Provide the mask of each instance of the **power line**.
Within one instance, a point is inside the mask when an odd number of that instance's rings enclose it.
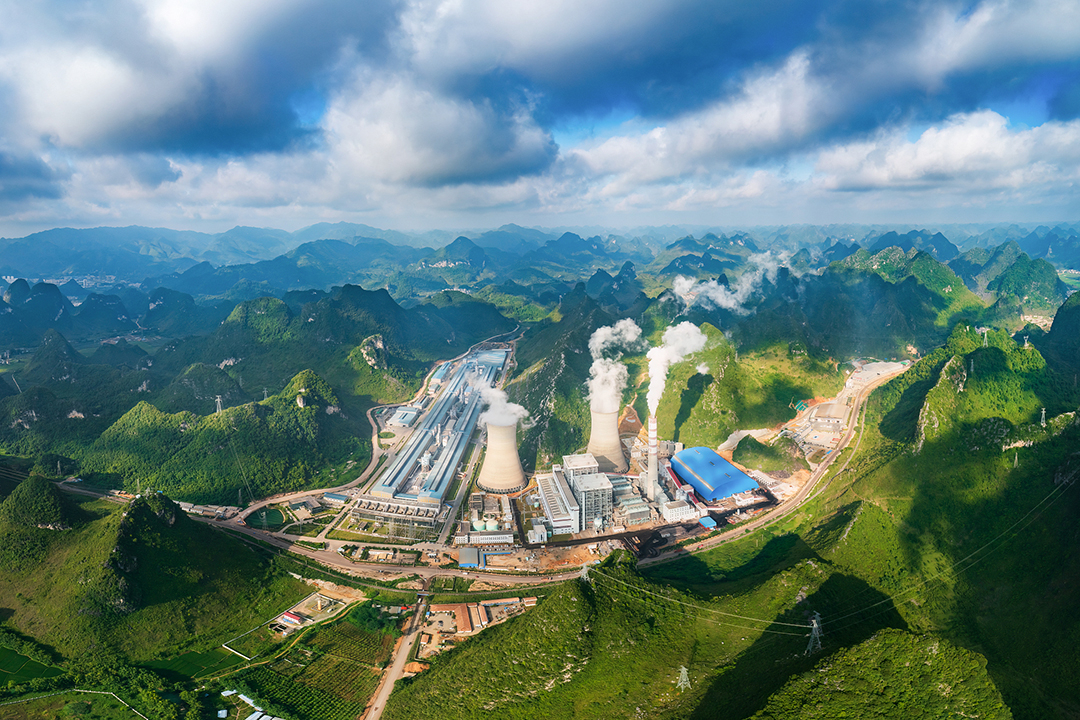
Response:
[[[804,638],[808,636],[808,633],[797,633],[773,630],[764,628],[739,625],[721,620],[707,617],[697,617],[697,619],[718,625],[749,631]],[[662,599],[667,600],[686,607],[704,610],[708,610],[708,608],[703,608],[690,604],[677,601],[663,596],[658,596]],[[643,599],[623,590],[617,590],[630,597],[640,600]],[[642,590],[642,588],[632,585],[626,583],[622,583],[631,589],[636,590]],[[801,627],[809,630],[809,626],[803,625],[797,625],[794,627]],[[595,570],[590,572],[590,577],[597,574]]]
[[[1063,495],[1065,490],[1073,483],[1064,483],[1059,485],[1007,529],[985,544],[963,558],[955,562],[946,569],[932,576],[903,592],[897,595],[893,595],[860,609],[832,619],[830,623],[835,623],[865,612],[881,605],[903,599],[912,594],[920,588],[948,574],[992,545],[1014,530],[1045,503],[1050,499],[1050,505]],[[887,608],[882,611],[835,629],[840,630],[876,616],[891,609]],[[961,569],[965,571],[987,557],[988,554],[976,559]],[[1025,524],[1022,530],[1035,521],[1048,508],[1043,508],[1037,515]],[[1052,498],[1056,493],[1057,497]]]
[[[738,615],[677,600],[623,581],[594,569],[590,571],[590,576],[599,575],[631,588],[673,603],[703,611],[747,621],[765,623],[771,625],[781,625],[805,629],[809,626],[805,624],[788,623],[775,620],[771,620]]]

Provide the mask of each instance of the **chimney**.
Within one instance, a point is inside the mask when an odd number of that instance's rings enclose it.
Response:
[[[504,494],[517,491],[526,487],[526,482],[517,451],[517,423],[510,425],[487,425],[487,436],[486,455],[477,482],[478,487],[489,492]]]
[[[648,421],[648,465],[646,485],[646,491],[649,502],[655,502],[656,498],[656,494],[658,470],[658,454],[657,421],[655,416],[649,416]]]
[[[618,412],[605,413],[592,410],[591,415],[591,431],[587,451],[598,461],[600,472],[613,473],[625,473],[628,469],[628,464],[624,455],[619,437],[618,424]]]

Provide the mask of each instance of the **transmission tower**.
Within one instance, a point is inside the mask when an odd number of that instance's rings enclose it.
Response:
[[[1041,426],[1045,428],[1046,426],[1046,409],[1042,407],[1041,412]]]
[[[822,631],[821,622],[821,617],[819,612],[815,612],[811,620],[811,636],[806,650],[805,655],[810,655],[822,649],[821,642]]]
[[[268,392],[266,387],[264,387],[263,390],[264,397],[264,401],[266,401],[268,398]]]
[[[988,331],[984,331],[983,334],[984,339],[983,346],[984,348],[988,347]]]
[[[974,359],[972,358],[969,363],[969,374],[973,375],[974,371]]]
[[[1029,336],[1025,334],[1024,339],[1024,348],[1029,348]]]
[[[1018,450],[1014,455],[1014,468],[1018,467]]]
[[[684,666],[680,666],[680,673],[677,685],[677,689],[682,690],[686,690],[690,689],[690,682],[688,676],[688,669]]]
[[[580,580],[584,583],[591,583],[588,571],[588,565],[583,565],[581,569]]]
[[[216,398],[216,413],[221,414],[223,409],[222,404],[222,396],[218,395]]]

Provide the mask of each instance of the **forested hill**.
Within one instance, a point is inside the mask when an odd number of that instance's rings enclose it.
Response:
[[[15,377],[20,385],[0,400],[0,450],[35,458],[56,457],[41,467],[53,473],[58,460],[66,473],[92,473],[105,484],[167,488],[180,499],[235,502],[245,471],[250,483],[244,494],[258,496],[314,484],[319,473],[330,482],[355,465],[359,473],[370,455],[370,432],[364,411],[375,403],[404,401],[416,392],[434,360],[455,356],[480,340],[512,330],[516,325],[491,305],[461,293],[441,293],[412,308],[403,308],[385,291],[346,286],[330,294],[319,294],[295,307],[277,298],[259,298],[237,304],[211,333],[172,340],[150,353],[127,341],[80,353],[57,330],[47,329],[41,346]],[[219,395],[226,412],[214,416]],[[296,405],[306,388],[307,405]]]

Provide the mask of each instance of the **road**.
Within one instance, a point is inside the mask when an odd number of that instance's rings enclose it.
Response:
[[[777,521],[798,510],[814,491],[817,484],[828,471],[833,461],[850,442],[858,428],[859,437],[853,452],[847,458],[837,474],[843,471],[857,451],[862,437],[862,430],[865,420],[865,404],[871,391],[900,374],[899,372],[880,377],[869,383],[859,390],[854,403],[852,417],[857,418],[862,414],[862,421],[853,422],[836,451],[815,469],[811,476],[798,492],[781,505],[744,525],[737,530],[687,546],[684,550],[662,554],[655,558],[649,558],[638,561],[639,567],[669,562],[689,554],[706,550],[743,537],[747,534]]]
[[[547,575],[521,575],[423,566],[391,565],[384,563],[372,563],[354,562],[331,550],[315,550],[296,544],[290,540],[230,521],[191,516],[194,520],[216,527],[243,534],[275,547],[312,559],[334,568],[351,572],[364,571],[369,574],[406,572],[415,574],[422,578],[441,576],[455,576],[484,581],[538,584],[557,582],[579,576],[579,570]],[[409,546],[409,550],[422,550],[422,545]],[[332,543],[357,544],[343,541],[328,541]]]
[[[417,606],[414,614],[394,654],[393,661],[385,673],[372,703],[368,708],[363,720],[379,720],[385,708],[397,680],[401,678],[416,641],[420,633],[420,628],[423,622],[426,605],[426,600],[422,600]]]

